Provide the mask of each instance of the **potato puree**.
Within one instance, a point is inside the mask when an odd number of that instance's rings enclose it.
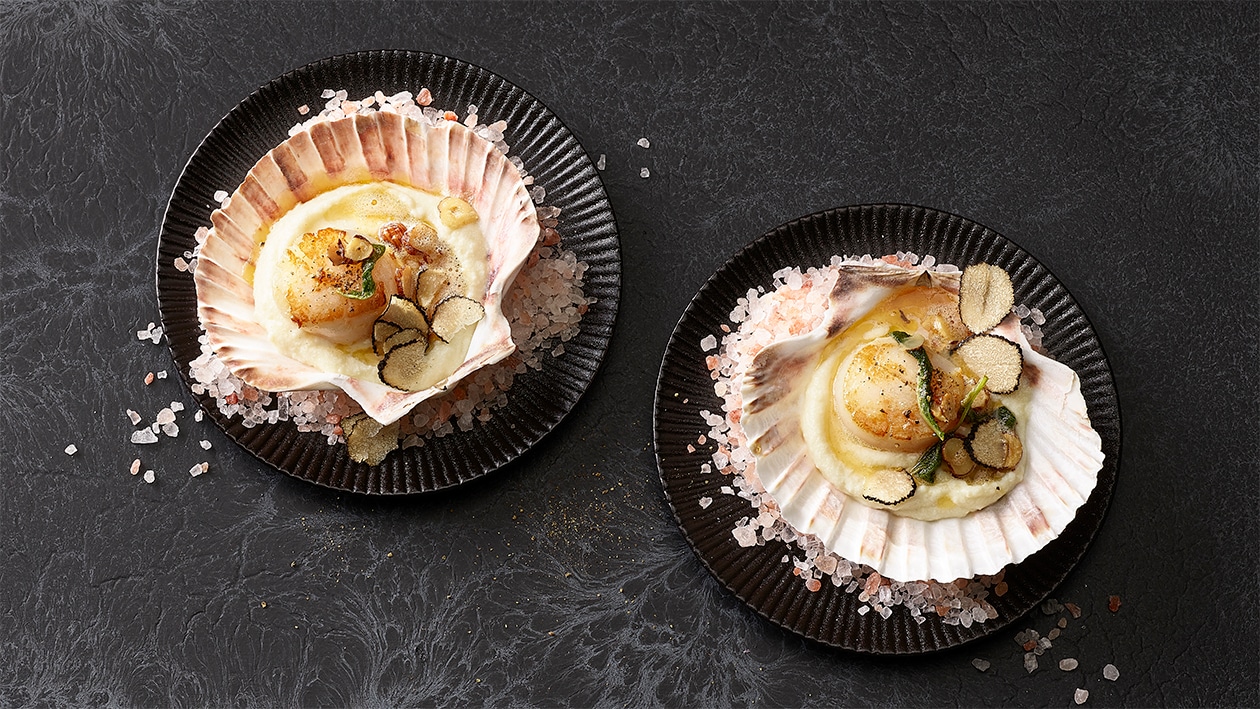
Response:
[[[934,484],[919,482],[913,496],[892,508],[862,498],[866,477],[881,468],[911,468],[921,453],[878,450],[859,442],[842,424],[833,408],[833,382],[838,375],[842,376],[849,357],[863,345],[896,329],[914,333],[921,327],[912,314],[910,325],[900,318],[901,312],[890,312],[877,306],[866,316],[836,336],[824,351],[806,389],[801,420],[803,436],[813,461],[822,474],[851,498],[865,504],[886,509],[894,514],[927,521],[962,516],[996,502],[1023,478],[1027,456],[1011,471],[997,479],[984,482],[970,482],[952,477],[945,466],[936,471]],[[1017,418],[1016,432],[1023,439],[1030,394],[1029,387],[1022,387],[1013,393],[1000,396],[1001,401]]]
[[[281,353],[323,371],[379,382],[376,357],[370,338],[348,345],[339,345],[297,326],[290,316],[284,294],[287,283],[281,283],[279,267],[289,248],[295,247],[304,234],[328,227],[366,236],[375,243],[380,226],[390,222],[400,222],[409,227],[424,219],[459,260],[463,278],[461,294],[480,302],[484,299],[486,284],[486,245],[477,220],[454,230],[446,227],[439,218],[438,205],[444,196],[389,182],[378,182],[341,186],[294,207],[274,223],[256,252],[253,282],[256,317]],[[468,327],[448,344],[437,340],[426,357],[426,374],[421,389],[431,387],[448,377],[464,360],[475,329]]]

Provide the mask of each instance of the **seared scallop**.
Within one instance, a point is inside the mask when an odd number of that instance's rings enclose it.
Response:
[[[833,382],[833,405],[839,418],[853,435],[868,445],[885,450],[919,451],[939,439],[921,414],[918,397],[920,364],[907,349],[890,338],[881,338],[858,349],[841,368]],[[931,411],[938,424],[945,429],[952,428],[958,421],[966,388],[960,372],[938,358],[941,365],[933,368],[931,384]]]

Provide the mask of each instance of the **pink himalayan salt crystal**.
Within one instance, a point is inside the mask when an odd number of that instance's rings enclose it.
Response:
[[[479,370],[443,396],[422,403],[400,424],[403,446],[422,445],[424,438],[446,436],[456,430],[470,430],[475,422],[489,421],[492,411],[507,405],[507,394],[515,375],[543,368],[545,353],[557,358],[567,351],[563,344],[577,335],[582,317],[593,300],[585,297],[581,289],[587,265],[561,246],[558,231],[560,208],[540,204],[538,211],[543,228],[539,244],[504,300],[504,312],[509,318],[518,352],[496,365]],[[260,392],[231,376],[203,343],[203,354],[190,367],[194,393],[214,395],[219,410],[229,417],[240,417],[247,427],[291,419],[301,431],[316,431],[326,435],[330,444],[341,441],[340,419],[360,409],[339,392],[291,392],[273,395]],[[423,88],[414,100],[425,110],[411,104],[410,93],[402,92],[386,98],[382,92],[358,102],[347,102],[348,92],[328,89],[322,97],[330,100],[321,114],[307,119],[303,126],[345,115],[345,111],[371,112],[380,108],[432,123],[438,119],[459,120],[455,113],[444,114],[428,106],[432,99],[431,91]],[[509,147],[501,141],[508,122],[500,120],[486,126],[474,124],[474,133],[505,153]],[[508,158],[525,175],[520,157]],[[546,192],[538,185],[532,195],[541,200]],[[460,406],[450,404],[458,396]],[[478,112],[470,104],[469,114]],[[542,349],[549,340],[552,347]]]
[[[773,289],[748,289],[746,296],[738,299],[729,317],[737,328],[721,327],[726,334],[716,354],[707,356],[705,363],[715,383],[715,393],[722,398],[725,416],[713,421],[705,411],[708,436],[719,443],[719,449],[731,462],[721,472],[732,477],[733,486],[724,486],[721,492],[746,498],[754,508],[771,511],[769,527],[761,514],[751,519],[749,531],[742,520],[732,532],[739,538],[779,539],[802,549],[825,549],[816,538],[798,533],[778,517],[777,507],[762,489],[755,472],[755,460],[747,449],[740,423],[741,405],[740,386],[730,384],[742,380],[743,371],[759,351],[772,342],[815,328],[826,311],[827,296],[839,276],[835,268],[846,259],[836,255],[828,267],[803,270],[789,267],[775,273]],[[795,572],[806,582],[818,573],[830,575],[833,584],[851,594],[861,589],[883,619],[891,616],[891,605],[904,605],[919,624],[925,621],[924,613],[937,613],[946,624],[965,625],[997,618],[997,612],[985,599],[995,584],[1002,583],[1002,574],[946,584],[919,582],[872,582],[873,569],[855,564],[831,554],[815,551],[803,561],[796,560]],[[957,271],[949,264],[936,265],[933,258],[922,262],[941,271]],[[896,258],[912,264],[920,258],[907,253]],[[858,612],[864,615],[874,608],[865,605]],[[702,473],[710,471],[710,464],[701,464]],[[875,259],[867,255],[861,261],[872,264]],[[698,440],[703,445],[706,438],[703,434]]]

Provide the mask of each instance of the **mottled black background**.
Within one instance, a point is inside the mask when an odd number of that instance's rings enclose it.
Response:
[[[1246,3],[818,4],[89,3],[0,1],[0,271],[3,275],[0,478],[0,704],[239,705],[491,704],[496,705],[1070,705],[1075,687],[1090,689],[1089,705],[1257,705],[1257,658],[1257,443],[1258,8]],[[814,646],[758,618],[707,574],[684,541],[663,499],[651,449],[651,404],[656,367],[674,323],[704,278],[749,239],[792,217],[844,204],[895,201],[929,205],[977,219],[1023,246],[1059,276],[1094,322],[1113,367],[1123,412],[1123,464],[1109,516],[1091,550],[1056,595],[1085,609],[1029,676],[1012,636],[1025,626],[1047,632],[1054,619],[1035,612],[985,641],[918,659],[873,659]],[[602,373],[565,423],[522,459],[482,481],[434,498],[378,500],[333,493],[267,469],[211,427],[181,416],[184,434],[152,448],[130,445],[126,407],[151,415],[172,400],[192,401],[175,376],[145,388],[143,373],[173,366],[167,349],[135,340],[134,331],[157,317],[152,258],[166,200],[189,154],[219,118],[258,86],[285,71],[336,53],[399,47],[448,54],[493,70],[546,102],[593,154],[607,153],[606,185],[620,224],[624,257],[622,312]],[[138,454],[160,477],[149,486],[125,471]],[[204,459],[211,473],[191,480],[186,469]],[[1101,679],[1106,662],[1120,667],[1119,682]],[[1079,658],[1080,670],[1057,670],[1062,657]],[[1110,594],[1124,599],[1118,614],[1105,609]],[[993,662],[987,674],[970,666],[976,656]]]

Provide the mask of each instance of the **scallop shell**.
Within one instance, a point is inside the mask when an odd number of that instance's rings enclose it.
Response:
[[[225,206],[211,213],[213,227],[200,252],[195,277],[200,321],[216,354],[234,374],[258,389],[277,391],[341,388],[371,416],[385,425],[399,419],[420,402],[440,392],[475,370],[503,359],[515,349],[508,322],[501,309],[503,295],[536,243],[540,228],[535,210],[519,171],[494,146],[455,121],[441,121],[431,126],[395,113],[376,112],[316,123],[279,144],[255,164]],[[339,186],[372,181],[389,181],[436,193],[461,196],[473,205],[480,217],[488,261],[484,317],[477,325],[465,360],[448,378],[431,389],[404,393],[381,383],[325,372],[281,354],[256,319],[253,288],[242,275],[255,247],[255,234],[299,203]]]
[[[827,342],[895,289],[925,276],[956,292],[959,274],[877,265],[842,264],[839,278],[822,324],[810,332],[769,345],[754,360],[744,378],[742,425],[756,460],[756,471],[763,487],[774,496],[784,519],[800,532],[815,535],[832,551],[847,559],[869,565],[884,576],[901,581],[928,580],[949,581],[997,572],[1008,564],[1020,562],[1060,535],[1093,490],[1103,461],[1100,436],[1091,427],[1077,376],[1070,368],[1031,349],[1013,315],[992,331],[1018,343],[1023,351],[1025,385],[1033,386],[1023,443],[1026,469],[1024,479],[997,502],[963,517],[928,521],[904,517],[854,501],[829,482],[813,463],[802,433],[799,412],[805,384],[817,365]]]

